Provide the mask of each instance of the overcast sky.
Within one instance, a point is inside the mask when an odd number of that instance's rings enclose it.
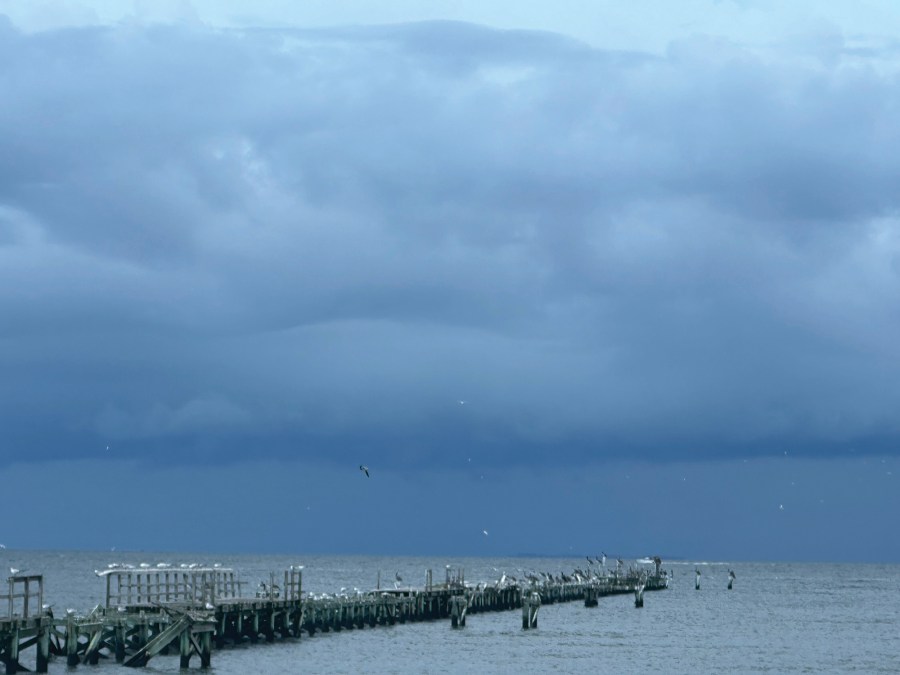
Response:
[[[193,476],[207,487],[303,475],[294,495],[289,481],[272,505],[312,512],[333,493],[374,520],[401,519],[390,535],[324,511],[304,536],[311,550],[405,552],[455,550],[434,528],[482,532],[479,514],[511,508],[489,553],[558,552],[581,545],[594,513],[622,507],[621,530],[597,533],[639,553],[656,544],[681,554],[830,559],[798,533],[837,533],[847,550],[835,558],[900,559],[900,545],[879,540],[899,504],[894,474],[900,441],[900,16],[893,2],[783,3],[770,0],[612,3],[348,2],[175,2],[0,2],[0,477],[24,500],[29,476],[61,500],[68,489],[102,495],[113,483],[166,494]],[[112,546],[103,534],[71,542],[61,528],[36,538],[37,515],[30,515],[0,537],[29,546]],[[515,501],[530,490],[543,496],[554,539],[530,544]],[[265,537],[167,539],[164,531],[141,543],[150,547],[288,547]],[[417,547],[403,538],[403,512],[445,508],[468,501],[466,520],[438,513]],[[683,492],[690,476],[712,526],[744,522],[727,542],[696,537],[697,507]],[[665,529],[653,517],[663,500],[678,514]],[[355,545],[327,534],[357,526]],[[481,539],[459,544],[460,553],[480,551]],[[361,495],[359,463],[373,469]]]

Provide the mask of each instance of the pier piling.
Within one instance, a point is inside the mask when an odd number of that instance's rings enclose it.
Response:
[[[468,602],[466,597],[462,595],[452,596],[450,605],[451,617],[451,626],[454,628],[465,627],[466,613],[468,606]]]
[[[523,629],[532,629],[537,628],[537,617],[538,611],[541,605],[541,597],[539,593],[535,592],[531,592],[527,597],[523,599],[522,612],[522,619]]]

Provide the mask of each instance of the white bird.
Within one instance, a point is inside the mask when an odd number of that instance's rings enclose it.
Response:
[[[484,536],[489,536],[489,533],[486,529],[482,531]]]
[[[11,575],[16,575],[22,570],[12,567],[10,567],[9,570]]]
[[[359,465],[359,470],[365,473],[366,477],[369,477],[369,472],[368,467],[364,465]]]
[[[148,563],[140,563],[139,567],[145,569],[150,568],[150,564]]]

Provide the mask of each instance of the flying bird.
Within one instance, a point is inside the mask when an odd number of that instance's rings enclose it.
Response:
[[[484,530],[482,531],[484,536],[489,536],[489,532],[486,530]]]
[[[359,465],[359,470],[365,473],[366,477],[369,477],[369,472],[368,467],[364,465]]]

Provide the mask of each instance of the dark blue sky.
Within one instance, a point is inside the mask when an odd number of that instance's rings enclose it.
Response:
[[[703,31],[665,33],[659,20],[631,48],[555,24],[535,31],[535,16],[516,22],[337,20],[322,28],[297,20],[226,20],[183,11],[160,21],[96,13],[50,27],[22,13],[0,18],[0,473],[4,503],[20,504],[19,518],[4,523],[0,539],[6,546],[462,554],[614,552],[742,559],[900,560],[900,546],[884,537],[900,510],[896,480],[900,399],[900,142],[897,43],[866,25],[812,16],[790,33],[716,31],[715,16],[767,16],[765,2],[720,3]],[[69,509],[106,513],[106,527],[70,529]],[[197,515],[182,532],[169,526],[188,504]]]

